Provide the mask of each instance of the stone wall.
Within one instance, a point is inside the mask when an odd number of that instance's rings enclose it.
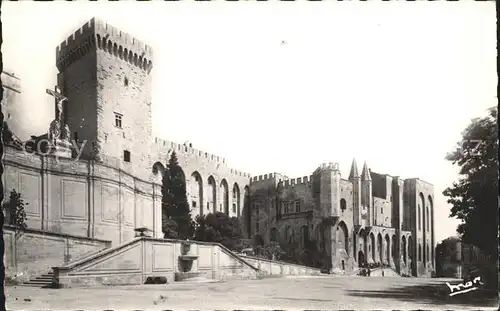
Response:
[[[24,116],[26,107],[22,107],[22,97],[21,80],[12,73],[6,72],[1,72],[1,77],[4,93],[2,101],[2,105],[4,116],[4,120],[8,125],[9,129],[15,134],[18,139],[23,140],[28,139],[29,135],[27,129],[27,118],[22,117]]]
[[[269,276],[275,276],[298,275],[319,275],[321,271],[315,268],[288,263],[274,260],[270,260],[251,256],[238,255],[243,259],[252,265],[260,270],[264,275]]]
[[[140,227],[147,227],[154,231],[154,236],[161,237],[161,186],[141,180],[130,175],[120,167],[115,167],[102,163],[95,163],[91,161],[75,161],[71,159],[57,159],[49,156],[32,156],[11,148],[6,148],[4,159],[5,170],[3,175],[4,189],[4,194],[7,199],[14,188],[22,197],[27,204],[25,208],[28,228],[112,241],[113,246],[132,239],[135,235],[134,229]]]
[[[69,262],[80,259],[84,257],[111,246],[111,242],[101,240],[75,236],[67,234],[62,234],[45,232],[38,230],[28,229],[16,237],[14,227],[4,225],[4,236],[5,248],[4,261],[6,272],[6,278],[15,278],[16,281],[22,282],[27,280],[40,274],[49,272],[52,267],[63,265]]]
[[[179,255],[183,255],[181,241],[141,237],[100,253],[55,269],[55,277],[60,287],[79,287],[105,285],[137,285],[144,284],[149,277],[166,277],[168,282],[174,282],[176,273],[185,272]],[[207,279],[219,280],[226,279],[257,279],[258,269],[220,244],[191,241],[190,249],[186,254],[194,259],[189,271]]]

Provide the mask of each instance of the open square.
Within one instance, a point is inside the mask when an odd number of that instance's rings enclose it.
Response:
[[[445,281],[456,284],[459,280],[420,278],[338,276],[328,276],[313,276],[272,278],[268,279],[202,283],[178,283],[163,285],[150,285],[80,289],[61,289],[57,290],[28,287],[10,287],[6,289],[7,303],[7,310],[107,310],[222,310],[251,309],[267,310],[271,309],[290,310],[414,310],[418,309],[431,310],[494,310],[498,304],[496,299],[475,299],[472,293],[450,297]]]

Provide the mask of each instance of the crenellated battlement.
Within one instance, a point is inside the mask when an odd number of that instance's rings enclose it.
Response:
[[[251,183],[252,182],[263,181],[267,180],[271,180],[275,179],[275,174],[277,173],[270,173],[268,174],[260,175],[252,177]]]
[[[219,163],[224,164],[227,166],[226,159],[222,157],[194,148],[189,144],[181,144],[167,140],[155,137],[155,145],[160,148],[167,148],[172,150],[179,154],[189,154],[215,163]],[[249,178],[251,177],[249,173],[247,173],[233,169],[230,169],[231,174],[235,175]]]
[[[324,170],[328,169],[330,170],[334,170],[338,171],[339,169],[339,164],[337,163],[330,162],[328,163],[322,163],[320,167],[320,169]]]
[[[296,178],[294,178],[286,180],[283,181],[283,186],[286,187],[293,187],[297,185],[307,184],[312,183],[313,179],[313,175],[309,175],[311,176],[307,176]]]
[[[153,64],[153,49],[130,35],[96,18],[92,18],[91,20],[79,29],[63,42],[56,48],[56,64],[59,71],[62,71],[76,61],[91,51],[96,48],[107,52],[122,60],[126,61],[135,66],[140,68],[148,73],[151,71]]]

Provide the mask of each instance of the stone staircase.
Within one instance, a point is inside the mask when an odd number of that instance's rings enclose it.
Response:
[[[201,283],[212,282],[215,280],[211,280],[213,279],[207,277],[206,273],[194,272],[180,272],[176,273],[175,274],[175,280],[176,282],[180,282]]]
[[[52,285],[54,275],[53,271],[50,271],[45,274],[38,276],[20,284],[20,286],[28,286],[35,287],[50,288]]]

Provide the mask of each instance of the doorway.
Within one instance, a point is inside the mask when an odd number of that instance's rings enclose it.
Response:
[[[358,265],[359,267],[363,267],[365,264],[365,257],[364,253],[360,250],[358,253]]]

